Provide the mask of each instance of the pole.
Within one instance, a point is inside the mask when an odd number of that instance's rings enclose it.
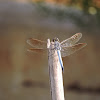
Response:
[[[51,92],[52,100],[64,100],[64,96],[63,81],[62,70],[59,60],[57,52],[57,50],[53,49],[54,47],[54,42],[51,42],[51,44],[49,39],[47,40],[48,44],[47,42],[48,53],[48,57],[49,71],[50,82],[51,88]]]

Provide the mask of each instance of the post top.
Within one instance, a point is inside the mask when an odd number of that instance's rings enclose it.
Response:
[[[50,48],[50,39],[47,39],[47,48]]]

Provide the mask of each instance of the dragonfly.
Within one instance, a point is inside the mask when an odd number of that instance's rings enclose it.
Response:
[[[80,39],[82,37],[82,33],[76,33],[76,34],[67,39],[66,39],[61,42],[60,42],[58,38],[55,38],[51,41],[54,42],[54,49],[58,51],[57,52],[59,60],[62,70],[63,72],[64,69],[63,64],[62,57],[65,57],[70,55],[79,50],[87,45],[86,43],[77,43]],[[41,53],[45,53],[43,52],[47,51],[47,42],[46,41],[42,41],[37,39],[31,38],[30,37],[27,41],[27,43],[31,46],[33,47],[31,48],[29,48],[28,51],[32,52]]]

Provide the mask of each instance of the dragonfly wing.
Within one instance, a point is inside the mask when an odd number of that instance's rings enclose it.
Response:
[[[36,48],[31,48],[26,51],[37,53],[42,53],[42,54],[48,51],[46,50],[48,49]]]
[[[71,46],[78,42],[82,36],[82,33],[76,33],[76,34],[69,38],[61,42],[61,46],[63,47],[64,46]]]
[[[69,56],[71,54],[72,54],[82,48],[86,46],[86,43],[79,43],[73,46],[67,47],[62,47],[61,51],[61,55],[62,57]]]
[[[46,45],[47,47],[47,42],[36,39],[32,38],[29,38],[27,41],[27,43],[33,47],[40,48],[47,48]]]

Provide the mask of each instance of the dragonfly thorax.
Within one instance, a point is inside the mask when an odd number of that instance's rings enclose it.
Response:
[[[53,39],[54,45],[55,50],[61,50],[59,39],[56,37]]]
[[[61,50],[61,47],[59,42],[57,41],[55,41],[54,44],[54,48],[57,50]]]

